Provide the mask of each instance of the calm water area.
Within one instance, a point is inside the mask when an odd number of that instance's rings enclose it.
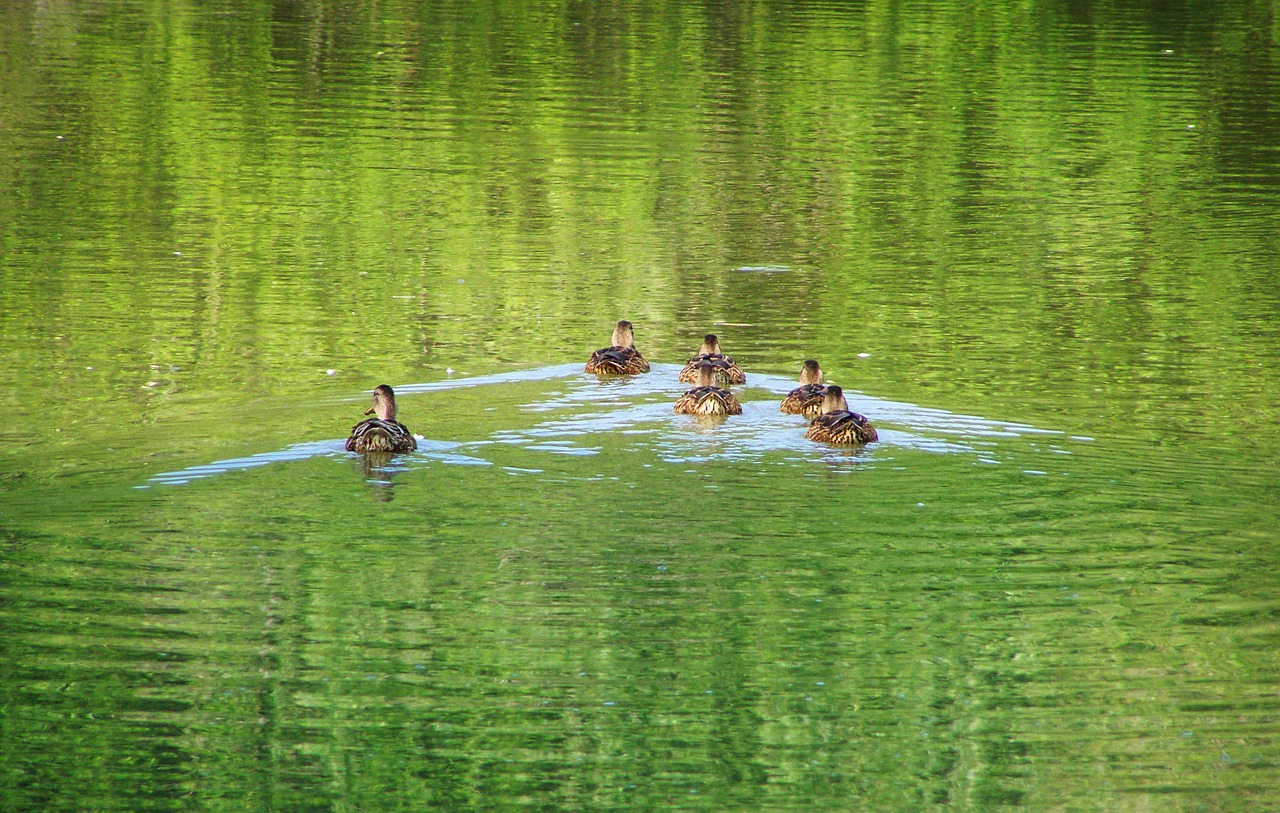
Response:
[[[445,0],[18,0],[0,5],[0,718],[0,811],[994,811],[1280,811],[1280,4],[1273,0],[1090,2],[943,0],[468,3]],[[806,421],[776,408],[811,357],[879,429],[880,442],[846,450],[805,440]],[[710,331],[747,371],[743,415],[716,422],[672,414],[679,368]],[[342,450],[378,383],[392,384],[419,451],[375,460]],[[581,371],[618,319],[631,319],[650,374],[604,380]]]

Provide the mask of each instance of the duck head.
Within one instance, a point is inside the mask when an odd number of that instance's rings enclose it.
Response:
[[[823,414],[836,411],[848,411],[848,405],[841,388],[835,385],[828,385],[823,398],[821,409]]]
[[[799,379],[800,385],[813,385],[822,384],[824,379],[819,365],[816,360],[810,359],[804,362],[802,368]]]
[[[612,336],[612,346],[619,347],[634,348],[634,334],[632,325],[629,321],[621,320],[616,323]]]
[[[371,407],[364,412],[365,415],[375,414],[378,419],[385,421],[394,421],[397,413],[397,407],[393,390],[389,385],[381,384],[373,392],[373,402]]]
[[[729,383],[727,374],[722,366],[709,361],[705,361],[696,365],[697,376],[696,387],[717,387],[723,389],[728,388]]]

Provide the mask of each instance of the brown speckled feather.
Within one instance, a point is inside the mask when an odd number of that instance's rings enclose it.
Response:
[[[407,427],[396,421],[397,407],[394,392],[390,386],[382,384],[374,389],[372,406],[364,413],[376,415],[353,426],[345,447],[348,451],[361,452],[404,453],[416,450],[416,441]]]
[[[588,373],[600,375],[631,375],[648,372],[650,368],[648,361],[637,351],[633,348],[613,346],[594,351],[584,369]]]
[[[865,416],[849,411],[840,410],[821,414],[812,422],[805,436],[811,440],[839,445],[858,445],[878,441],[878,434]]]
[[[695,383],[697,379],[697,366],[702,363],[711,363],[722,373],[728,384],[733,385],[745,384],[746,380],[745,374],[734,360],[730,357],[718,353],[716,354],[701,354],[690,359],[680,373],[679,380],[684,383]]]
[[[811,419],[816,418],[821,412],[822,401],[826,388],[823,384],[807,384],[792,390],[783,400],[780,406],[780,411],[790,414],[799,414]]]
[[[742,406],[734,394],[728,390],[713,386],[700,386],[687,391],[675,402],[674,411],[679,414],[700,415],[742,415]]]
[[[629,321],[621,320],[616,323],[612,336],[612,345],[593,352],[584,369],[587,373],[599,375],[631,375],[649,372],[651,366],[635,348],[633,326]]]
[[[698,369],[700,365],[711,364],[722,383],[727,386],[746,383],[745,374],[734,360],[721,351],[718,336],[710,333],[705,336],[697,354],[689,360],[681,371],[679,382],[698,384]]]
[[[371,418],[354,425],[346,444],[346,450],[357,452],[382,452],[407,453],[417,449],[416,440],[408,429],[397,421]]]

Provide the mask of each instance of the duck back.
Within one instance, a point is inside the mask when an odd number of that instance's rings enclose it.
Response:
[[[388,421],[375,418],[371,418],[354,425],[345,447],[348,451],[361,452],[387,452],[402,453],[414,451],[418,447],[412,434],[403,424],[393,420]]]
[[[617,346],[612,346],[594,351],[584,369],[588,373],[600,375],[631,375],[648,372],[650,368],[649,364],[639,352],[633,348]]]
[[[812,419],[821,414],[822,401],[826,391],[825,384],[808,384],[794,389],[785,397],[780,406],[780,411],[790,414],[799,414]]]
[[[866,417],[854,412],[843,410],[838,410],[821,414],[814,419],[806,433],[806,437],[812,440],[839,445],[857,445],[878,441],[878,434]]]
[[[733,393],[728,390],[713,386],[701,386],[689,390],[678,399],[674,407],[675,413],[695,415],[742,415],[741,404]]]

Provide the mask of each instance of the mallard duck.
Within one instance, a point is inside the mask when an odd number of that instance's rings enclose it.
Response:
[[[679,381],[686,383],[695,383],[698,379],[698,365],[704,362],[709,362],[723,371],[730,385],[742,384],[746,382],[745,374],[734,360],[721,352],[718,337],[714,334],[707,334],[700,348],[699,353],[688,361],[680,373]]]
[[[847,402],[840,387],[835,385],[828,385],[823,398],[821,414],[813,420],[806,434],[807,439],[839,445],[858,445],[878,441],[878,434],[867,418],[857,413],[849,411]]]
[[[417,446],[415,439],[407,427],[395,420],[397,409],[394,393],[390,386],[383,384],[374,389],[373,404],[364,414],[376,414],[376,417],[367,419],[353,426],[345,447],[349,451],[364,452],[383,452],[404,453],[416,450]]]
[[[700,415],[742,415],[742,406],[732,391],[717,386],[718,367],[709,362],[705,362],[697,367],[698,376],[695,387],[682,395],[674,404],[674,411],[681,414]]]
[[[648,372],[650,368],[648,361],[635,349],[633,327],[629,321],[623,320],[617,322],[612,335],[612,346],[594,351],[585,367],[585,372],[600,375],[630,375]]]
[[[799,378],[801,386],[792,390],[781,403],[780,412],[803,415],[811,420],[821,414],[823,397],[827,389],[823,383],[823,375],[817,361],[810,358],[804,362]]]

